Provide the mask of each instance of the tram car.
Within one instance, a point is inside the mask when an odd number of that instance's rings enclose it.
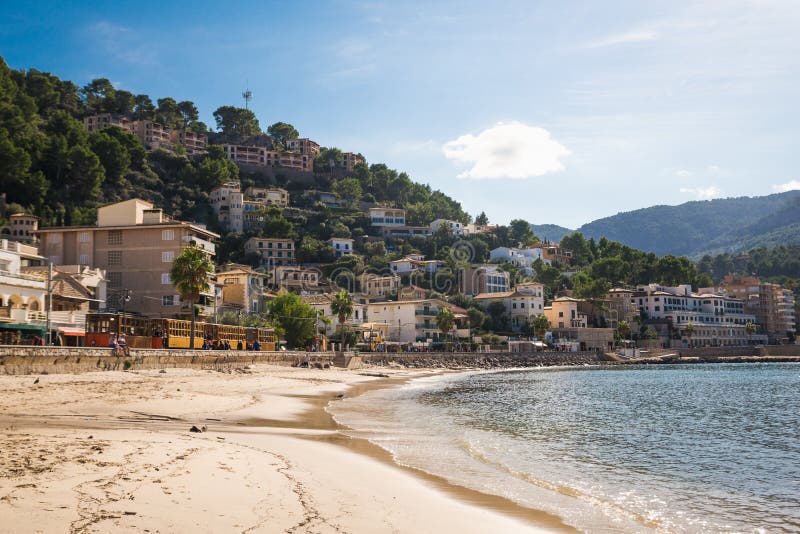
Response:
[[[114,313],[89,313],[86,319],[86,346],[108,347],[112,336],[117,338],[123,333],[128,346],[134,348],[190,348],[191,328],[191,321],[180,319],[158,318],[146,318],[130,314]],[[260,351],[275,351],[277,340],[274,329],[259,327],[248,327],[210,323],[195,321],[194,349],[202,349],[205,340],[222,342],[227,341],[232,349],[236,349],[240,342],[243,349],[252,349],[257,339]]]
[[[89,313],[86,318],[86,345],[90,347],[109,347],[112,336],[117,339],[120,335],[124,335],[127,346],[134,348],[152,348],[152,340],[149,319],[130,314],[114,313]]]

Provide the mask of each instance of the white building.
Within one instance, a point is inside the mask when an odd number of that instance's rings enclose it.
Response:
[[[368,316],[371,324],[387,324],[387,337],[389,341],[407,343],[437,341],[443,338],[442,334],[436,324],[436,318],[442,307],[451,307],[443,301],[436,299],[421,299],[419,300],[412,300],[372,303],[368,304]],[[457,324],[455,329],[448,333],[448,338],[469,338],[469,331],[465,328],[459,328]],[[455,314],[457,322],[463,322],[466,318],[460,314]]]
[[[691,286],[687,284],[674,287],[662,286],[655,283],[644,286],[639,286],[633,294],[632,302],[639,310],[644,319],[668,319],[680,334],[683,344],[691,346],[724,346],[747,345],[750,339],[746,332],[746,326],[748,322],[756,324],[755,315],[744,312],[745,304],[742,299],[711,293],[693,294]],[[688,323],[692,324],[693,332],[687,332]]]
[[[210,199],[211,205],[220,223],[230,231],[240,233],[244,231],[244,195],[241,191],[239,182],[228,182],[214,188],[209,195]]]
[[[509,262],[523,269],[530,269],[532,265],[537,259],[541,259],[546,264],[551,264],[550,260],[544,258],[543,253],[543,249],[540,247],[524,248],[524,249],[508,247],[499,247],[490,251],[490,261],[502,261]]]
[[[44,336],[44,329],[47,280],[41,276],[22,273],[22,267],[42,264],[44,259],[38,255],[35,247],[3,239],[0,242],[0,333],[3,337],[0,342],[14,342],[4,337],[19,330],[25,338],[32,334]]]
[[[445,264],[439,260],[425,260],[423,255],[409,255],[403,258],[389,262],[390,269],[393,274],[406,274],[416,272],[434,273]]]
[[[335,255],[337,259],[345,255],[353,254],[354,240],[350,238],[340,238],[332,237],[327,241],[333,249]]]
[[[464,236],[469,235],[469,230],[465,224],[457,221],[444,219],[436,219],[429,224],[432,233],[437,233],[443,227],[448,227],[453,235],[458,236]]]

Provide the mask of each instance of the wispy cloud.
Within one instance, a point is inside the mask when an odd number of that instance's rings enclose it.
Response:
[[[99,21],[88,26],[87,34],[95,43],[97,47],[110,56],[125,63],[137,65],[155,65],[159,63],[159,50],[154,42],[129,28],[106,21]]]
[[[462,164],[470,164],[472,167],[458,175],[459,178],[488,179],[506,178],[521,179],[565,170],[562,160],[571,153],[567,148],[553,139],[548,131],[539,127],[530,126],[517,122],[511,123],[499,123],[477,135],[467,134],[445,144],[442,149],[446,158]]]
[[[698,200],[707,200],[719,197],[722,191],[716,186],[713,185],[705,187],[695,187],[691,188],[683,187],[678,190],[682,193],[694,195]]]
[[[617,34],[613,34],[595,41],[586,44],[585,48],[599,48],[626,44],[650,42],[659,39],[661,35],[655,30],[640,29]]]
[[[776,184],[772,186],[773,191],[778,192],[785,192],[795,190],[800,190],[800,180],[792,180],[782,184]]]
[[[685,169],[680,169],[675,172],[675,175],[680,178],[687,178],[691,176],[692,175],[691,171],[689,171]]]

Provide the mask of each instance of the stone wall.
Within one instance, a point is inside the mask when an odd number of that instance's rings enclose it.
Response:
[[[675,352],[679,353],[681,357],[691,357],[708,358],[729,357],[752,356],[759,355],[755,346],[735,346],[733,347],[714,347],[692,348],[685,348],[677,349]]]
[[[265,352],[241,351],[195,351],[164,349],[131,349],[130,356],[114,357],[109,348],[62,347],[0,346],[0,374],[40,374],[77,373],[109,370],[174,368],[179,367],[207,369],[222,369],[260,363],[270,363],[280,365],[290,365],[301,362],[308,354],[304,352],[285,351]],[[313,353],[315,360],[333,360],[333,353]]]
[[[800,356],[800,345],[772,345],[768,346],[758,347],[758,355],[763,356]]]
[[[499,352],[483,353],[479,352],[403,353],[361,353],[360,356],[365,363],[376,365],[396,365],[415,368],[493,368],[530,367],[568,365],[598,364],[604,362],[601,354],[592,351],[576,352],[559,352],[542,351],[538,352]]]

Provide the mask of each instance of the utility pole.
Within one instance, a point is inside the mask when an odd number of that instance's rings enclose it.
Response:
[[[46,334],[47,346],[52,345],[51,319],[52,305],[52,287],[53,265],[52,260],[48,259],[47,295],[47,305],[46,328]]]

